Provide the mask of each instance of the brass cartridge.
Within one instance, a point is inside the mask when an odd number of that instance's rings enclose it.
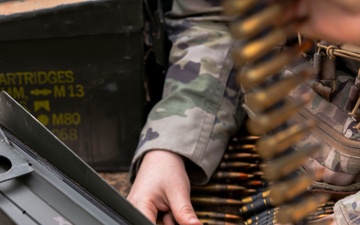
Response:
[[[271,201],[274,205],[279,205],[294,198],[300,194],[306,191],[309,186],[311,185],[312,181],[312,180],[309,176],[305,175],[301,175],[301,176],[295,178],[295,179],[278,183],[273,184],[270,188],[269,194]]]
[[[224,14],[232,16],[237,14],[241,14],[247,10],[251,7],[256,4],[257,0],[240,0],[242,1],[236,0],[223,0],[222,2]]]
[[[324,203],[329,199],[329,195],[325,194],[315,194],[308,197],[307,197],[302,201],[298,203],[290,205],[287,205],[283,207],[280,207],[279,212],[277,219],[279,223],[290,223],[298,221],[304,218],[309,214],[318,208],[319,205]]]
[[[203,204],[218,205],[243,205],[243,202],[239,200],[225,198],[213,197],[191,197],[192,204],[193,203]]]
[[[276,180],[291,173],[292,172],[296,169],[300,167],[304,163],[306,159],[320,149],[320,145],[314,145],[306,148],[295,151],[291,154],[286,156],[275,159],[268,163],[263,165],[261,169],[264,173],[264,177],[269,180],[272,181]]]
[[[311,100],[311,96],[307,95],[306,95],[299,99],[295,99],[297,100],[289,99],[286,103],[285,101],[284,106],[279,109],[275,109],[272,111],[266,114],[260,114],[254,118],[252,118],[247,122],[247,126],[250,132],[252,132],[258,134],[263,134],[272,129],[282,124],[295,115],[297,111]]]
[[[312,74],[312,70],[305,70],[297,75],[292,76],[284,78],[281,80],[270,86],[265,88],[245,95],[245,103],[252,111],[257,112],[261,112],[285,98],[289,92],[305,80],[309,78]]]
[[[266,136],[257,142],[257,152],[265,159],[270,159],[275,155],[279,153],[293,145],[304,137],[309,131],[311,129],[315,126],[315,121],[309,120],[303,123],[299,123],[292,126],[280,132],[273,134],[275,135]]]

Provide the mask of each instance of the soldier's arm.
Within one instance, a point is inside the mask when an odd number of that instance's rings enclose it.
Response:
[[[223,153],[229,137],[236,129],[234,114],[238,90],[233,83],[235,79],[229,78],[233,63],[228,55],[232,44],[231,38],[226,24],[218,14],[213,12],[214,7],[202,1],[186,1],[175,1],[172,14],[167,21],[169,36],[173,44],[170,56],[170,64],[165,83],[163,98],[152,110],[143,129],[140,139],[138,148],[133,161],[132,175],[134,175],[141,161],[142,156],[147,152],[154,149],[162,149],[179,154],[185,158],[190,178],[193,182],[202,183],[206,182],[217,166]],[[199,16],[195,11],[191,11],[191,6],[205,14]],[[208,13],[203,12],[206,7],[210,8]]]
[[[163,218],[164,224],[175,224],[171,221],[174,217],[179,224],[190,224],[197,225],[201,224],[197,219],[190,202],[190,188],[189,177],[195,183],[203,183],[207,181],[219,163],[229,137],[236,129],[234,114],[238,91],[233,83],[234,79],[229,79],[232,63],[228,56],[232,43],[226,24],[219,15],[219,7],[212,5],[211,1],[175,0],[172,14],[167,21],[169,29],[169,36],[173,44],[170,56],[170,64],[165,83],[163,98],[152,110],[144,127],[141,135],[138,148],[134,157],[131,172],[132,177],[136,177],[128,197],[129,201],[154,222],[160,211],[166,212]]]

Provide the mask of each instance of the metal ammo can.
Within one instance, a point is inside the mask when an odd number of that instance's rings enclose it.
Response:
[[[0,1],[0,90],[9,94],[78,155],[97,171],[126,171],[129,167],[143,122],[143,109],[145,101],[143,87],[143,58],[142,35],[143,20],[141,0],[30,0],[18,1]]]

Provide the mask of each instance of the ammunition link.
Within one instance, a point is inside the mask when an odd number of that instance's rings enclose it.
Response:
[[[255,224],[268,225],[280,223],[307,224],[332,213],[332,208],[325,208],[330,196],[323,194],[315,194],[307,191],[313,179],[310,175],[300,174],[299,169],[308,157],[318,150],[321,146],[310,146],[305,149],[296,150],[294,146],[314,125],[315,121],[304,121],[303,123],[290,125],[289,119],[296,114],[299,109],[310,100],[311,96],[305,96],[301,99],[292,99],[287,95],[290,91],[313,75],[313,71],[308,68],[303,68],[297,75],[285,77],[280,71],[288,64],[298,59],[302,53],[310,49],[312,45],[311,41],[301,41],[299,46],[295,46],[279,53],[277,47],[283,44],[291,32],[296,33],[296,27],[302,20],[298,21],[294,18],[284,20],[281,13],[288,8],[293,6],[298,1],[225,0],[223,5],[225,14],[232,16],[240,14],[245,16],[237,17],[229,29],[235,40],[240,42],[239,48],[233,50],[234,65],[239,69],[237,83],[245,93],[245,108],[251,112],[250,118],[244,128],[252,134],[235,137],[230,141],[222,162],[207,186],[192,186],[192,201],[201,221],[206,224]],[[213,197],[214,192],[218,193],[222,198]],[[332,54],[336,54],[336,48],[331,50]],[[224,222],[218,221],[220,214]],[[217,209],[214,204],[218,205]]]

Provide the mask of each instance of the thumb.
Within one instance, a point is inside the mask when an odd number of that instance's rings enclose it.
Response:
[[[186,205],[184,206],[178,210],[176,209],[173,210],[173,215],[178,223],[181,224],[198,225],[202,225],[202,224],[197,217],[192,206],[190,205]]]
[[[186,198],[181,198],[177,197],[180,195],[176,195],[178,196],[170,200],[171,210],[176,221],[181,225],[202,225],[202,224],[197,217],[193,208],[190,201],[190,196]]]

